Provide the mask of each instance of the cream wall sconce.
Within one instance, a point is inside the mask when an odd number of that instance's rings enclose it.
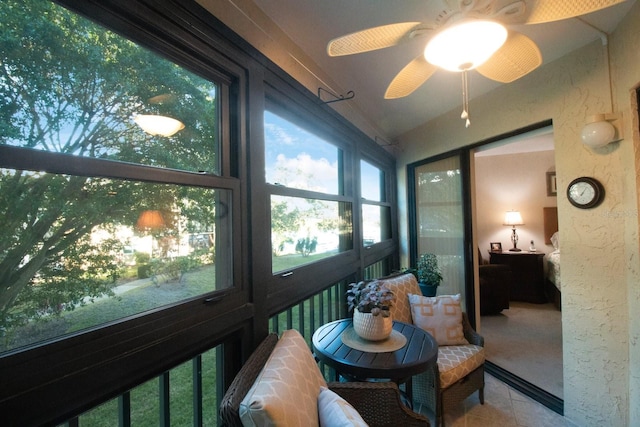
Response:
[[[581,134],[581,138],[584,144],[593,149],[601,148],[612,142],[616,142],[623,139],[622,124],[622,113],[598,114],[590,117],[589,121],[583,128]]]

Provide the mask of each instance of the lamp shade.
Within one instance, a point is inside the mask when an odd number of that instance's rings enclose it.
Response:
[[[616,129],[609,121],[602,119],[602,120],[589,123],[584,126],[581,133],[581,136],[583,143],[591,148],[599,148],[608,144],[614,140]]]
[[[524,225],[524,223],[521,215],[519,211],[508,211],[505,215],[504,225],[514,226],[517,225]]]
[[[138,229],[145,230],[155,230],[163,228],[165,226],[165,222],[160,211],[156,210],[146,210],[141,213],[139,217],[136,225]]]
[[[142,114],[134,114],[133,119],[143,131],[151,135],[158,135],[168,137],[173,135],[185,127],[183,123],[170,117],[160,115]]]
[[[426,60],[432,64],[450,71],[458,72],[475,68],[482,64],[487,60],[503,45],[507,38],[507,31],[505,27],[496,22],[481,20],[472,20],[456,24],[441,31],[430,40],[425,49],[424,55]]]

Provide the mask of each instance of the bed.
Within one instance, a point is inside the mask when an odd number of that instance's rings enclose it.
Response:
[[[554,303],[554,305],[561,311],[561,289],[560,266],[560,255],[559,232],[555,232],[550,239],[553,246],[554,250],[544,256],[544,261],[546,280],[545,282],[547,298]]]

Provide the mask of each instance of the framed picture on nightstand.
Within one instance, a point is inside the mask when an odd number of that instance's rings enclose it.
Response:
[[[490,245],[490,252],[502,252],[502,249],[501,242],[491,242]]]

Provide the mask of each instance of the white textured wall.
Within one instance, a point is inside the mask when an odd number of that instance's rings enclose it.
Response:
[[[604,203],[596,209],[584,212],[571,207],[564,197],[558,197],[560,226],[563,237],[563,278],[564,395],[566,416],[580,426],[640,426],[640,278],[638,230],[638,190],[640,183],[640,156],[637,118],[632,129],[631,91],[640,81],[640,2],[636,4],[610,40],[615,107],[625,115],[625,139],[599,153],[590,152],[579,142],[579,132],[589,115],[611,111],[604,49],[597,43],[542,68],[471,103],[473,125],[468,130],[462,125],[457,109],[403,136],[401,149],[398,153],[398,191],[403,266],[407,263],[406,164],[547,119],[553,119],[559,193],[575,176],[592,175],[604,183],[607,193]],[[197,0],[201,4],[314,93],[321,81],[337,93],[344,93],[299,48],[270,22],[250,0]],[[346,103],[336,103],[334,108],[373,139],[379,132],[376,126],[363,119],[361,113]]]
[[[557,197],[547,196],[546,179],[546,171],[555,170],[555,157],[553,151],[540,151],[517,154],[475,157],[475,161],[477,242],[485,261],[489,257],[488,253],[490,242],[501,242],[503,250],[511,248],[511,227],[503,225],[505,212],[512,209],[520,211],[525,225],[516,227],[519,239],[518,248],[528,250],[531,240],[535,241],[535,246],[538,252],[547,253],[552,251],[553,247],[544,243],[543,207],[556,207]]]
[[[640,309],[640,280],[638,254],[638,169],[638,135],[632,131],[631,92],[640,82],[639,35],[640,7],[638,2],[610,40],[615,109],[625,115],[625,139],[594,154],[580,143],[579,132],[589,115],[611,111],[605,49],[598,41],[470,103],[474,115],[471,127],[466,129],[461,124],[456,110],[404,135],[398,160],[399,194],[404,197],[406,185],[406,164],[452,149],[452,145],[463,146],[547,119],[553,119],[559,196],[557,201],[562,242],[564,385],[565,416],[580,426],[640,426],[640,355],[639,351]],[[600,207],[589,210],[574,209],[562,194],[568,183],[577,176],[591,176],[600,180],[606,188],[606,198]],[[400,200],[402,241],[407,239],[406,200]],[[406,263],[405,247],[403,257]]]

